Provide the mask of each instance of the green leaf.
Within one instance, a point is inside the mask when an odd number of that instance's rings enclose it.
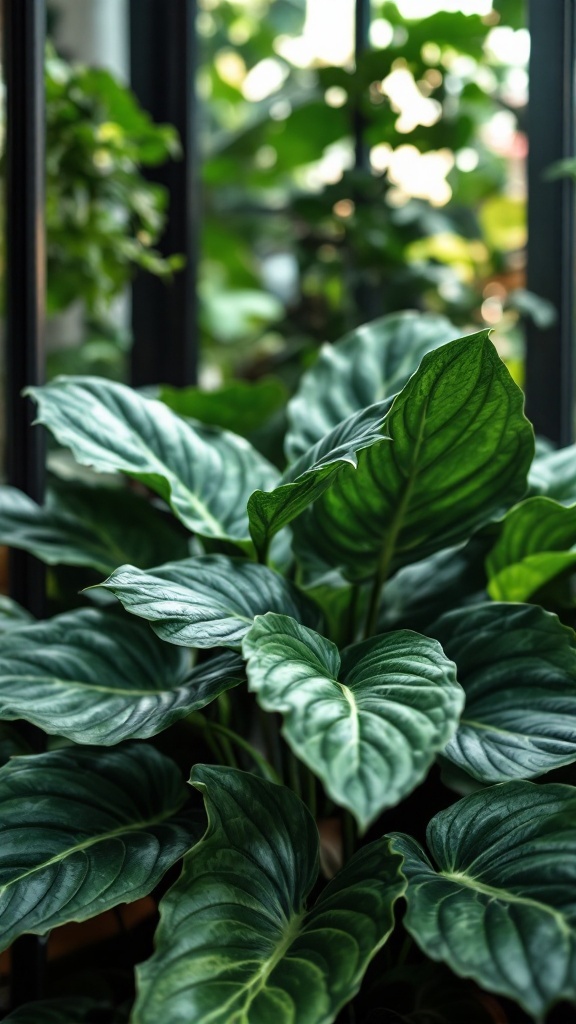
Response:
[[[454,341],[424,356],[420,367],[394,401],[385,421],[384,432],[391,437],[391,443],[373,445],[358,454],[358,468],[344,467],[332,485],[295,524],[296,550],[302,560],[312,555],[357,581],[376,575],[383,580],[392,571],[460,541],[519,499],[526,489],[526,475],[534,450],[533,432],[523,413],[523,396],[496,353],[486,330],[470,337]]]
[[[203,423],[216,425],[246,437],[265,424],[267,420],[285,404],[287,397],[286,387],[279,378],[269,377],[254,381],[233,380],[214,391],[205,391],[198,387],[176,388],[164,385],[159,390],[159,399],[179,415],[193,418]]]
[[[576,502],[576,445],[571,445],[558,450],[537,451],[529,473],[529,483],[531,491],[536,494],[548,497],[563,504],[572,504]]]
[[[352,812],[363,831],[385,808],[396,804],[422,781],[435,757],[454,733],[464,702],[464,694],[456,679],[456,670],[436,641],[407,630],[382,635],[347,648],[341,656],[333,643],[284,615],[269,614],[258,618],[243,642],[249,685],[266,711],[281,712],[284,717],[283,734],[293,751],[321,780],[332,799]]]
[[[566,507],[546,497],[530,498],[511,509],[504,518],[500,535],[486,561],[489,595],[496,601],[525,601],[549,581],[576,564],[576,550],[570,550],[576,543],[576,505]]]
[[[268,493],[257,489],[248,500],[248,512],[251,537],[263,561],[271,539],[277,532],[296,518],[332,484],[335,478],[346,465],[356,468],[358,464],[357,456],[360,451],[375,444],[390,443],[382,434],[382,426],[390,405],[389,400],[371,406],[353,415],[337,426],[296,461],[283,475],[278,486]]]
[[[175,1024],[193,1020],[195,1024],[229,1024],[240,1020],[256,1024],[331,1024],[341,1007],[356,994],[369,961],[388,938],[393,926],[393,904],[403,890],[396,859],[390,855],[386,842],[380,840],[362,849],[326,887],[313,907],[306,911],[306,899],[318,875],[318,838],[314,822],[300,800],[288,790],[230,768],[196,766],[190,781],[204,793],[209,820],[208,833],[185,859],[182,876],[162,901],[155,956],[138,969],[138,994],[132,1024]]]
[[[113,751],[75,748],[13,759],[0,770],[0,948],[5,948],[22,933],[44,934],[62,923],[85,920],[119,904],[134,901],[151,892],[171,865],[175,863],[197,838],[203,827],[200,815],[185,808],[186,794],[177,766],[150,746],[133,744]]]
[[[33,616],[16,602],[10,598],[4,595],[0,595],[0,633],[14,630],[29,624],[34,621]]]
[[[405,312],[389,314],[357,328],[334,345],[324,345],[314,366],[303,375],[296,393],[288,406],[289,429],[286,438],[286,451],[289,459],[298,458],[339,423],[354,413],[394,395],[402,389],[427,352],[457,337],[459,331],[444,317],[426,313]]]
[[[229,654],[218,656],[192,669],[188,653],[176,647],[167,647],[142,623],[123,616],[90,609],[79,609],[33,625],[0,638],[0,720],[25,719],[48,733],[67,737],[73,742],[108,746],[129,739],[144,739],[157,734],[188,714],[205,706],[226,690],[242,681],[244,676],[241,659]]]
[[[576,760],[576,635],[554,615],[537,606],[487,603],[445,614],[428,631],[440,641],[445,652],[456,664],[458,679],[466,692],[466,708],[457,732],[442,753],[454,763],[484,783],[536,776]]]
[[[473,978],[481,987],[512,998],[540,1022],[555,1000],[576,999],[576,904],[573,897],[576,880],[576,789],[562,785],[537,786],[528,782],[509,782],[466,797],[434,817],[428,826],[427,841],[436,869],[415,840],[400,833],[390,836],[393,849],[404,856],[403,872],[408,881],[408,910],[403,923],[427,956],[444,961],[459,975]]]
[[[287,580],[265,566],[222,555],[201,556],[162,566],[145,573],[132,566],[121,566],[100,586],[110,591],[119,599],[126,610],[149,621],[157,635],[172,644],[202,648],[225,647],[239,647],[255,616],[272,610],[292,615],[314,625],[318,624],[319,613],[313,604]]]
[[[187,539],[179,534],[146,500],[121,487],[99,487],[68,480],[54,484],[49,488],[44,506],[40,506],[25,494],[15,488],[7,486],[0,488],[0,543],[25,550],[50,565],[61,564],[90,567],[106,575],[127,559],[143,568],[165,559],[185,557],[188,552]]]
[[[58,999],[44,1000],[25,1004],[3,1018],[3,1024],[89,1024],[106,1019],[111,1024],[117,1019],[114,1015],[111,1006],[104,1001],[88,997],[74,996],[65,996]]]
[[[77,461],[101,472],[122,472],[142,482],[166,500],[177,517],[190,529],[202,537],[228,540],[244,547],[250,546],[246,507],[249,496],[255,488],[267,489],[276,483],[277,471],[242,438],[216,428],[192,424],[178,417],[161,402],[143,397],[126,386],[96,378],[56,378],[43,388],[31,388],[26,391],[38,402],[38,421],[48,427],[60,443],[70,448]]]

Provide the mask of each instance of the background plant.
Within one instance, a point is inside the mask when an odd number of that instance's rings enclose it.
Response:
[[[576,991],[572,894],[576,861],[574,806],[576,643],[569,600],[574,452],[535,451],[520,392],[484,331],[456,341],[457,329],[435,315],[393,314],[322,352],[288,405],[287,464],[282,474],[244,438],[185,416],[189,392],[168,395],[183,416],[164,403],[98,378],[60,378],[33,393],[40,421],[85,465],[109,475],[105,485],[91,477],[69,489],[58,482],[42,508],[9,487],[0,492],[0,538],[97,583],[75,606],[37,624],[7,602],[0,648],[0,713],[7,756],[29,742],[13,720],[41,729],[48,750],[10,759],[0,771],[3,945],[25,932],[41,933],[151,893],[161,897],[165,872],[175,883],[162,898],[155,950],[139,953],[135,1006],[129,978],[119,979],[109,961],[89,978],[96,1005],[75,1002],[80,983],[72,974],[54,985],[52,1005],[24,1007],[7,1020],[88,1020],[98,1010],[141,1024],[164,1020],[297,1020],[303,1024],[359,1019],[446,1020],[545,1019],[565,1020]],[[535,531],[532,522],[551,512],[551,529]],[[59,570],[50,586],[69,602]],[[185,856],[179,880],[169,872]],[[403,922],[394,904],[406,900]]]

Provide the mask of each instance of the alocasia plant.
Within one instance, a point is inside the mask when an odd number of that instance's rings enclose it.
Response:
[[[54,481],[43,508],[8,487],[0,495],[0,538],[54,565],[81,566],[86,585],[78,605],[37,623],[6,600],[0,619],[0,720],[0,787],[0,934],[4,948],[24,933],[40,934],[150,894],[160,902],[155,948],[136,968],[130,1022],[143,1024],[324,1024],[368,1020],[457,1022],[449,1007],[459,1006],[470,1021],[543,1020],[554,1005],[576,1000],[576,791],[570,766],[576,762],[576,643],[569,583],[574,568],[576,479],[570,454],[536,450],[520,393],[485,332],[458,339],[444,319],[406,313],[376,322],[319,357],[288,406],[287,466],[281,475],[244,437],[179,416],[169,405],[100,379],[61,378],[32,391],[40,420],[82,465],[114,476],[105,483]],[[127,991],[115,1004],[108,991],[85,998],[75,989],[13,1012],[6,1020],[87,1024],[97,1011],[125,1021]],[[28,722],[44,735],[43,752],[35,752],[18,722]],[[51,569],[51,593],[58,593],[58,570]],[[359,352],[371,373],[354,364]],[[170,869],[173,885],[158,885]]]

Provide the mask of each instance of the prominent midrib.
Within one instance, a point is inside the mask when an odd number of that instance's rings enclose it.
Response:
[[[529,897],[517,895],[506,890],[491,886],[463,873],[456,872],[440,871],[441,877],[469,889],[500,900],[507,903],[512,903],[529,906],[551,915],[556,919],[561,929],[566,935],[571,936],[571,930],[562,913],[554,908]]]
[[[301,924],[306,915],[306,911],[302,911],[292,916],[281,940],[270,957],[265,961],[249,983],[243,986],[240,991],[231,996],[225,1003],[221,1004],[207,1015],[202,1017],[202,1024],[207,1024],[211,1021],[222,1021],[222,1012],[236,1003],[243,991],[245,995],[244,1005],[238,1010],[238,1015],[231,1019],[240,1024],[249,1024],[247,1014],[253,1002],[264,988],[275,967],[279,964],[287,951],[299,933]]]
[[[126,824],[118,828],[105,833],[101,833],[65,850],[20,874],[0,887],[0,896],[12,886],[21,882],[34,874],[62,861],[78,852],[88,849],[93,846],[128,833],[136,832],[162,823],[178,813],[185,803],[186,795],[184,794],[179,804],[168,809],[163,809],[161,813],[150,818]]]
[[[359,719],[358,708],[352,692],[345,684],[339,682],[338,684],[350,708],[350,713],[351,735],[348,743],[353,749],[355,753],[355,761],[358,762],[359,738]]]

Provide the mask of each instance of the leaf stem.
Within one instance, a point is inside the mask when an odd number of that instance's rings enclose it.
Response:
[[[255,747],[242,737],[230,729],[220,723],[210,722],[207,726],[222,737],[221,742],[225,742],[228,748],[233,744],[247,752],[256,765],[259,767],[265,777],[269,780],[278,784],[282,784],[282,781],[278,774],[272,766],[267,760]]]

